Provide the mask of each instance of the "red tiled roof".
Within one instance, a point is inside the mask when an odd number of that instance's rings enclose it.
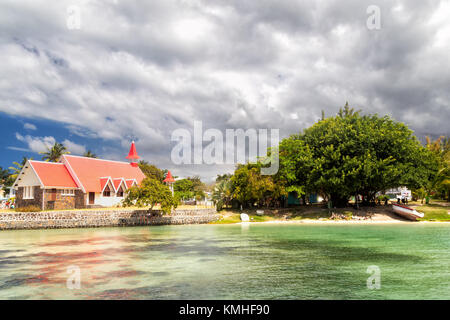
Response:
[[[45,187],[55,187],[74,188],[78,188],[77,184],[72,177],[64,164],[60,163],[43,162],[39,161],[30,160],[29,162],[34,170],[38,176],[40,180]]]
[[[107,185],[110,179],[109,177],[107,178],[100,178],[100,182],[101,190],[102,191],[104,190],[106,185]]]
[[[131,179],[135,179],[139,185],[145,177],[139,167],[135,167],[128,163],[124,162],[113,161],[91,158],[67,155],[62,155],[62,162],[66,164],[69,170],[73,172],[86,192],[102,192],[104,185],[102,186],[100,178],[110,177],[113,179],[123,178],[126,180]]]
[[[113,179],[113,181],[114,187],[116,191],[118,190],[123,180],[122,178],[115,178],[117,179]]]
[[[127,186],[128,189],[132,187],[134,182],[136,181],[134,180],[126,180],[125,182]]]

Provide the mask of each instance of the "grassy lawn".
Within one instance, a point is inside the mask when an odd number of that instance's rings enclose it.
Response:
[[[236,213],[228,212],[222,212],[222,219],[219,220],[214,222],[211,222],[211,224],[226,224],[237,223],[241,222],[240,218],[240,214]],[[252,222],[263,222],[276,220],[276,218],[272,216],[265,215],[261,216],[259,216],[255,214],[249,214],[250,220]]]
[[[427,205],[417,206],[415,209],[420,212],[422,212],[425,214],[424,218],[419,219],[419,220],[424,221],[450,221],[449,207],[445,207],[437,204],[429,204],[431,205]]]
[[[438,200],[432,199],[429,204],[421,204],[421,201],[410,202],[409,205],[413,206],[417,210],[415,211],[421,212],[425,214],[424,218],[418,220],[425,221],[450,221],[450,203],[443,200]]]

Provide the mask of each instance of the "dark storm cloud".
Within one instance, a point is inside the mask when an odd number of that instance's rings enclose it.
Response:
[[[3,1],[0,5],[0,100],[0,111],[19,116],[45,118],[61,122],[74,134],[118,142],[116,149],[104,148],[101,156],[120,158],[130,139],[138,139],[138,147],[144,157],[164,167],[173,168],[170,158],[171,134],[174,129],[183,127],[192,130],[193,120],[203,120],[203,128],[280,128],[282,137],[297,132],[320,118],[321,110],[331,116],[347,101],[356,108],[368,113],[388,114],[409,124],[418,136],[449,134],[450,40],[449,3],[445,1],[274,1],[224,1],[87,1],[79,5],[81,16],[81,30],[67,29],[67,8],[75,3],[69,1],[47,2]],[[381,10],[381,30],[369,30],[366,25],[368,5],[377,5]],[[210,178],[219,170],[209,166],[180,167],[185,174],[199,173]]]

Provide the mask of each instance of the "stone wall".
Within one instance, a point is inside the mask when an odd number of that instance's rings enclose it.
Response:
[[[15,203],[16,207],[21,208],[29,206],[35,206],[41,209],[42,208],[43,190],[39,186],[35,186],[33,191],[33,199],[23,199],[24,187],[19,187],[16,193],[16,198]]]
[[[162,215],[158,211],[122,209],[120,210],[90,210],[52,211],[21,213],[17,212],[11,213],[0,213],[0,230],[27,229],[73,228],[94,227],[131,226],[185,224],[198,224],[207,223],[218,220],[220,216],[216,213],[215,209],[181,210],[175,210],[170,216]]]
[[[87,194],[82,191],[83,190],[75,190],[75,208],[79,209],[86,208],[87,198]]]
[[[44,198],[45,210],[60,210],[75,209],[75,195],[63,195],[63,190],[59,189],[45,189],[44,192]]]

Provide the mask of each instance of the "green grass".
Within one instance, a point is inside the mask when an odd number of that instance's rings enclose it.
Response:
[[[237,223],[241,222],[240,218],[240,214],[224,214],[220,220],[213,222],[210,223],[213,224],[228,224]],[[276,220],[275,217],[266,215],[261,216],[250,214],[249,213],[250,221],[251,222],[264,222]]]
[[[448,214],[449,207],[446,207],[440,206],[436,204],[431,204],[433,205],[427,205],[419,206],[415,208],[418,212],[422,212],[426,215],[418,220],[422,221],[450,221],[450,214]]]

